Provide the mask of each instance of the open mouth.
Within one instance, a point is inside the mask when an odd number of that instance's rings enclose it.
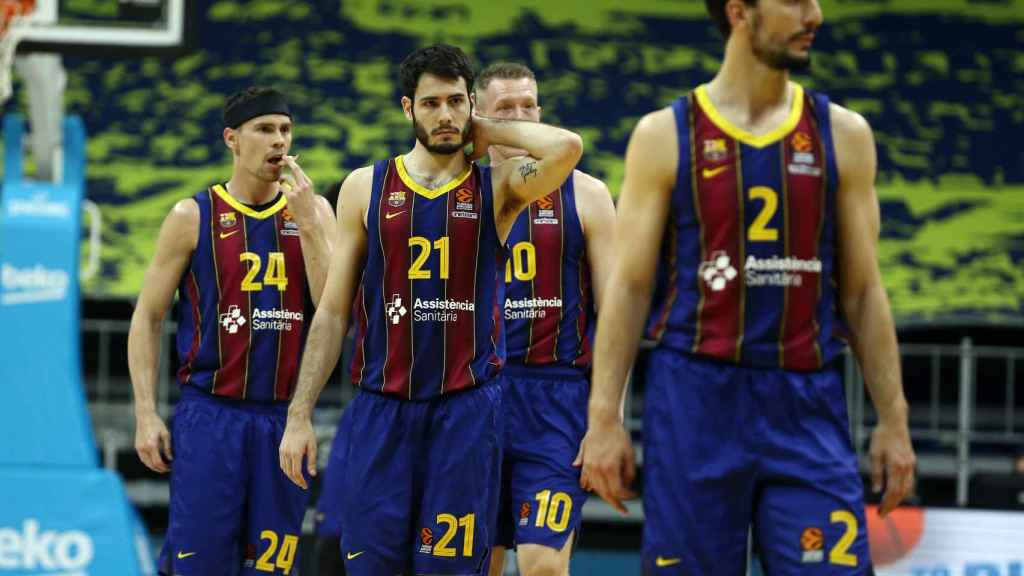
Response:
[[[267,158],[267,162],[272,165],[279,168],[283,166],[283,162],[284,154],[275,154]]]

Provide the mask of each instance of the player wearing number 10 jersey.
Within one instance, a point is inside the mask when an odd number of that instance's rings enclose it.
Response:
[[[274,456],[284,430],[286,409],[298,376],[298,358],[305,342],[309,301],[317,302],[323,289],[335,226],[328,203],[312,193],[312,184],[289,153],[292,134],[291,116],[283,95],[272,89],[253,88],[230,97],[224,109],[224,141],[234,154],[233,177],[177,204],[163,224],[131,324],[129,354],[137,420],[136,447],[142,461],[155,472],[170,472],[170,519],[160,565],[161,574],[184,576],[289,573],[295,561],[307,497],[280,470]],[[154,399],[161,322],[177,286],[179,378],[182,394],[169,432],[157,412]]]
[[[632,452],[618,420],[616,400],[642,329],[634,294],[643,294],[643,310],[651,303],[646,335],[659,343],[648,363],[644,417],[644,569],[647,574],[744,574],[750,530],[767,574],[870,574],[862,485],[849,433],[843,385],[835,361],[849,336],[880,417],[871,442],[876,486],[880,488],[883,463],[889,480],[881,511],[891,510],[909,490],[913,477],[913,462],[894,326],[877,264],[878,206],[874,190],[875,153],[870,129],[863,118],[790,81],[788,69],[808,66],[810,45],[823,16],[816,0],[706,0],[708,9],[727,39],[725,59],[717,77],[638,123],[629,146],[617,230],[620,246],[598,328],[588,434],[584,442],[584,482],[615,504],[625,494],[621,481],[632,473]]]
[[[509,254],[504,266],[506,293],[502,308],[506,332],[507,362],[502,378],[505,425],[501,498],[491,575],[504,574],[504,549],[514,545],[520,573],[524,576],[567,573],[574,538],[579,531],[586,494],[579,485],[579,469],[572,465],[585,429],[595,307],[599,305],[613,250],[614,205],[604,183],[576,170],[557,190],[538,200],[520,214],[508,238]],[[539,122],[538,87],[533,71],[520,63],[500,62],[490,65],[479,74],[474,91],[479,108],[485,115]],[[492,166],[499,166],[524,152],[495,145],[488,150]]]
[[[400,69],[403,109],[417,136],[412,152],[353,172],[343,183],[339,200],[340,234],[323,301],[315,317],[281,449],[281,466],[303,487],[302,464],[314,470],[316,445],[309,413],[336,359],[351,313],[357,336],[352,371],[360,392],[345,410],[331,457],[332,482],[323,489],[334,493],[340,512],[341,546],[348,574],[477,574],[485,570],[495,522],[502,428],[501,395],[494,379],[504,361],[504,338],[498,309],[504,288],[498,265],[504,261],[503,243],[519,211],[566,180],[583,148],[579,136],[551,125],[476,117],[469,93],[474,75],[466,55],[457,48],[438,44],[415,51],[404,60]],[[526,149],[529,155],[491,169],[475,165],[462,151],[470,139],[478,155],[494,144]]]

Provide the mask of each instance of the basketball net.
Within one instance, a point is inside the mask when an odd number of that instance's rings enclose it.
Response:
[[[13,93],[12,78],[13,63],[17,45],[27,31],[31,14],[35,7],[35,0],[0,0],[0,104],[5,103]]]

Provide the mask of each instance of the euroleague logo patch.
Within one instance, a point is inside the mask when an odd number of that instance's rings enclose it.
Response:
[[[431,554],[433,549],[433,534],[431,529],[425,527],[420,530],[420,538],[421,544],[419,552],[425,554]]]
[[[802,532],[800,541],[802,552],[802,563],[821,563],[824,559],[824,542],[823,533],[821,529],[814,527],[808,527]]]
[[[531,504],[528,502],[522,502],[519,513],[519,526],[526,526],[528,522],[531,512]]]
[[[473,190],[469,188],[461,188],[455,194],[455,209],[452,213],[453,218],[477,219],[476,206],[476,196]]]
[[[555,215],[553,193],[536,200],[537,212],[537,217],[532,221],[536,224],[558,224],[558,220]]]

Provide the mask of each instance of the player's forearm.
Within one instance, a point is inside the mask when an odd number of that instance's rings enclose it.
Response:
[[[131,323],[128,340],[128,362],[134,398],[134,407],[136,415],[156,411],[156,405],[155,396],[160,345],[160,333],[162,320],[141,317],[137,313],[133,318]]]
[[[908,408],[903,389],[897,339],[888,300],[884,289],[880,284],[865,290],[857,299],[846,303],[844,311],[852,333],[852,345],[862,371],[866,385],[880,419],[905,425]]]
[[[319,308],[315,314],[307,339],[296,390],[290,403],[288,413],[289,417],[309,418],[330,374],[340,355],[342,343],[348,322],[347,313],[337,314],[325,308]]]
[[[485,118],[488,140],[491,145],[502,145],[526,150],[530,156],[538,160],[563,163],[570,167],[574,167],[582,154],[582,140],[579,135],[566,129],[543,123],[522,120]]]
[[[326,283],[332,250],[332,246],[326,230],[321,226],[306,226],[300,228],[300,239],[307,279],[314,306],[318,306]]]
[[[642,297],[641,302],[637,302],[636,294],[649,294],[649,290],[644,292],[635,292],[626,284],[613,281],[605,287],[605,301],[599,317],[594,355],[594,365],[588,414],[592,422],[617,420],[621,421],[624,394],[630,368],[634,363],[651,297]]]

